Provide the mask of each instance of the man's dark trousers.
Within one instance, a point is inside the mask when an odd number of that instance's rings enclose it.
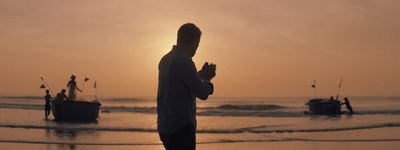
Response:
[[[195,128],[193,124],[188,124],[184,126],[177,131],[171,134],[165,134],[159,133],[161,141],[162,141],[164,146],[166,150],[195,150],[196,144],[196,133]]]

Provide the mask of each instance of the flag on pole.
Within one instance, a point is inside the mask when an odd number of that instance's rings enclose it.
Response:
[[[311,86],[312,88],[316,88],[316,80],[314,80],[314,82]]]
[[[343,80],[342,78],[339,84],[339,88],[341,88]]]
[[[42,77],[40,77],[42,85],[41,83],[40,88],[41,89],[45,89],[46,87],[44,83],[44,78]]]

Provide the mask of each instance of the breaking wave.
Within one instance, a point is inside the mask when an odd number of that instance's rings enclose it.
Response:
[[[44,109],[44,105],[34,104],[27,104],[11,103],[0,103],[0,108],[8,108],[21,109],[25,109],[40,110]]]
[[[131,102],[144,101],[148,99],[143,98],[103,98],[102,101],[106,101],[121,102]]]
[[[304,107],[289,107],[278,105],[271,104],[257,105],[237,105],[226,104],[213,107],[199,107],[197,114],[200,116],[221,116],[244,117],[300,117],[307,116],[303,112],[307,109]],[[158,111],[156,107],[134,106],[104,106],[100,109],[102,113],[115,113],[120,112],[137,113],[154,114]],[[366,109],[362,110],[356,110],[355,115],[374,115],[378,114],[385,115],[400,115],[400,109]],[[41,110],[45,107],[41,104],[31,104],[9,103],[0,103],[0,108],[18,109]]]
[[[222,109],[235,110],[271,110],[285,108],[285,106],[271,104],[265,105],[238,105],[224,104],[226,105],[221,105],[216,108]]]
[[[34,100],[39,99],[43,99],[43,96],[1,96],[0,98],[5,99],[30,99]]]
[[[356,125],[348,127],[321,128],[309,129],[264,129],[271,126],[261,126],[249,127],[234,129],[198,129],[196,133],[224,134],[228,134],[251,133],[291,133],[304,132],[308,133],[313,132],[333,132],[340,131],[359,130],[366,129],[387,128],[400,127],[400,123],[397,122],[393,123],[387,123],[364,125]],[[72,126],[52,125],[54,126],[48,125],[35,125],[13,124],[0,124],[0,128],[11,128],[34,129],[50,129],[59,130],[82,131],[97,131],[130,132],[157,132],[157,129],[153,128],[124,127],[109,127],[87,126]],[[280,125],[283,126],[285,125]]]

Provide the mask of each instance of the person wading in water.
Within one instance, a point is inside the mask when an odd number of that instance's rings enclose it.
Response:
[[[53,99],[49,93],[49,90],[46,90],[46,94],[44,98],[45,100],[45,120],[47,120],[51,110],[51,101],[53,101]]]

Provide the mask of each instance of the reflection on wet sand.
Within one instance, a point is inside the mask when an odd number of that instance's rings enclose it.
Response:
[[[64,141],[72,141],[69,143],[59,143],[55,145],[57,145],[57,149],[62,150],[76,150],[77,146],[78,145],[73,143],[78,143],[75,141],[79,139],[76,138],[81,135],[91,135],[96,136],[96,134],[97,134],[95,130],[83,130],[65,129],[45,129],[46,131],[46,137],[49,139],[56,137],[56,139]],[[50,146],[50,144],[47,144],[47,148],[48,150],[52,149]],[[56,123],[59,124],[64,124],[62,123]],[[91,122],[94,123],[98,123],[96,122]],[[73,126],[73,124],[70,125]]]

